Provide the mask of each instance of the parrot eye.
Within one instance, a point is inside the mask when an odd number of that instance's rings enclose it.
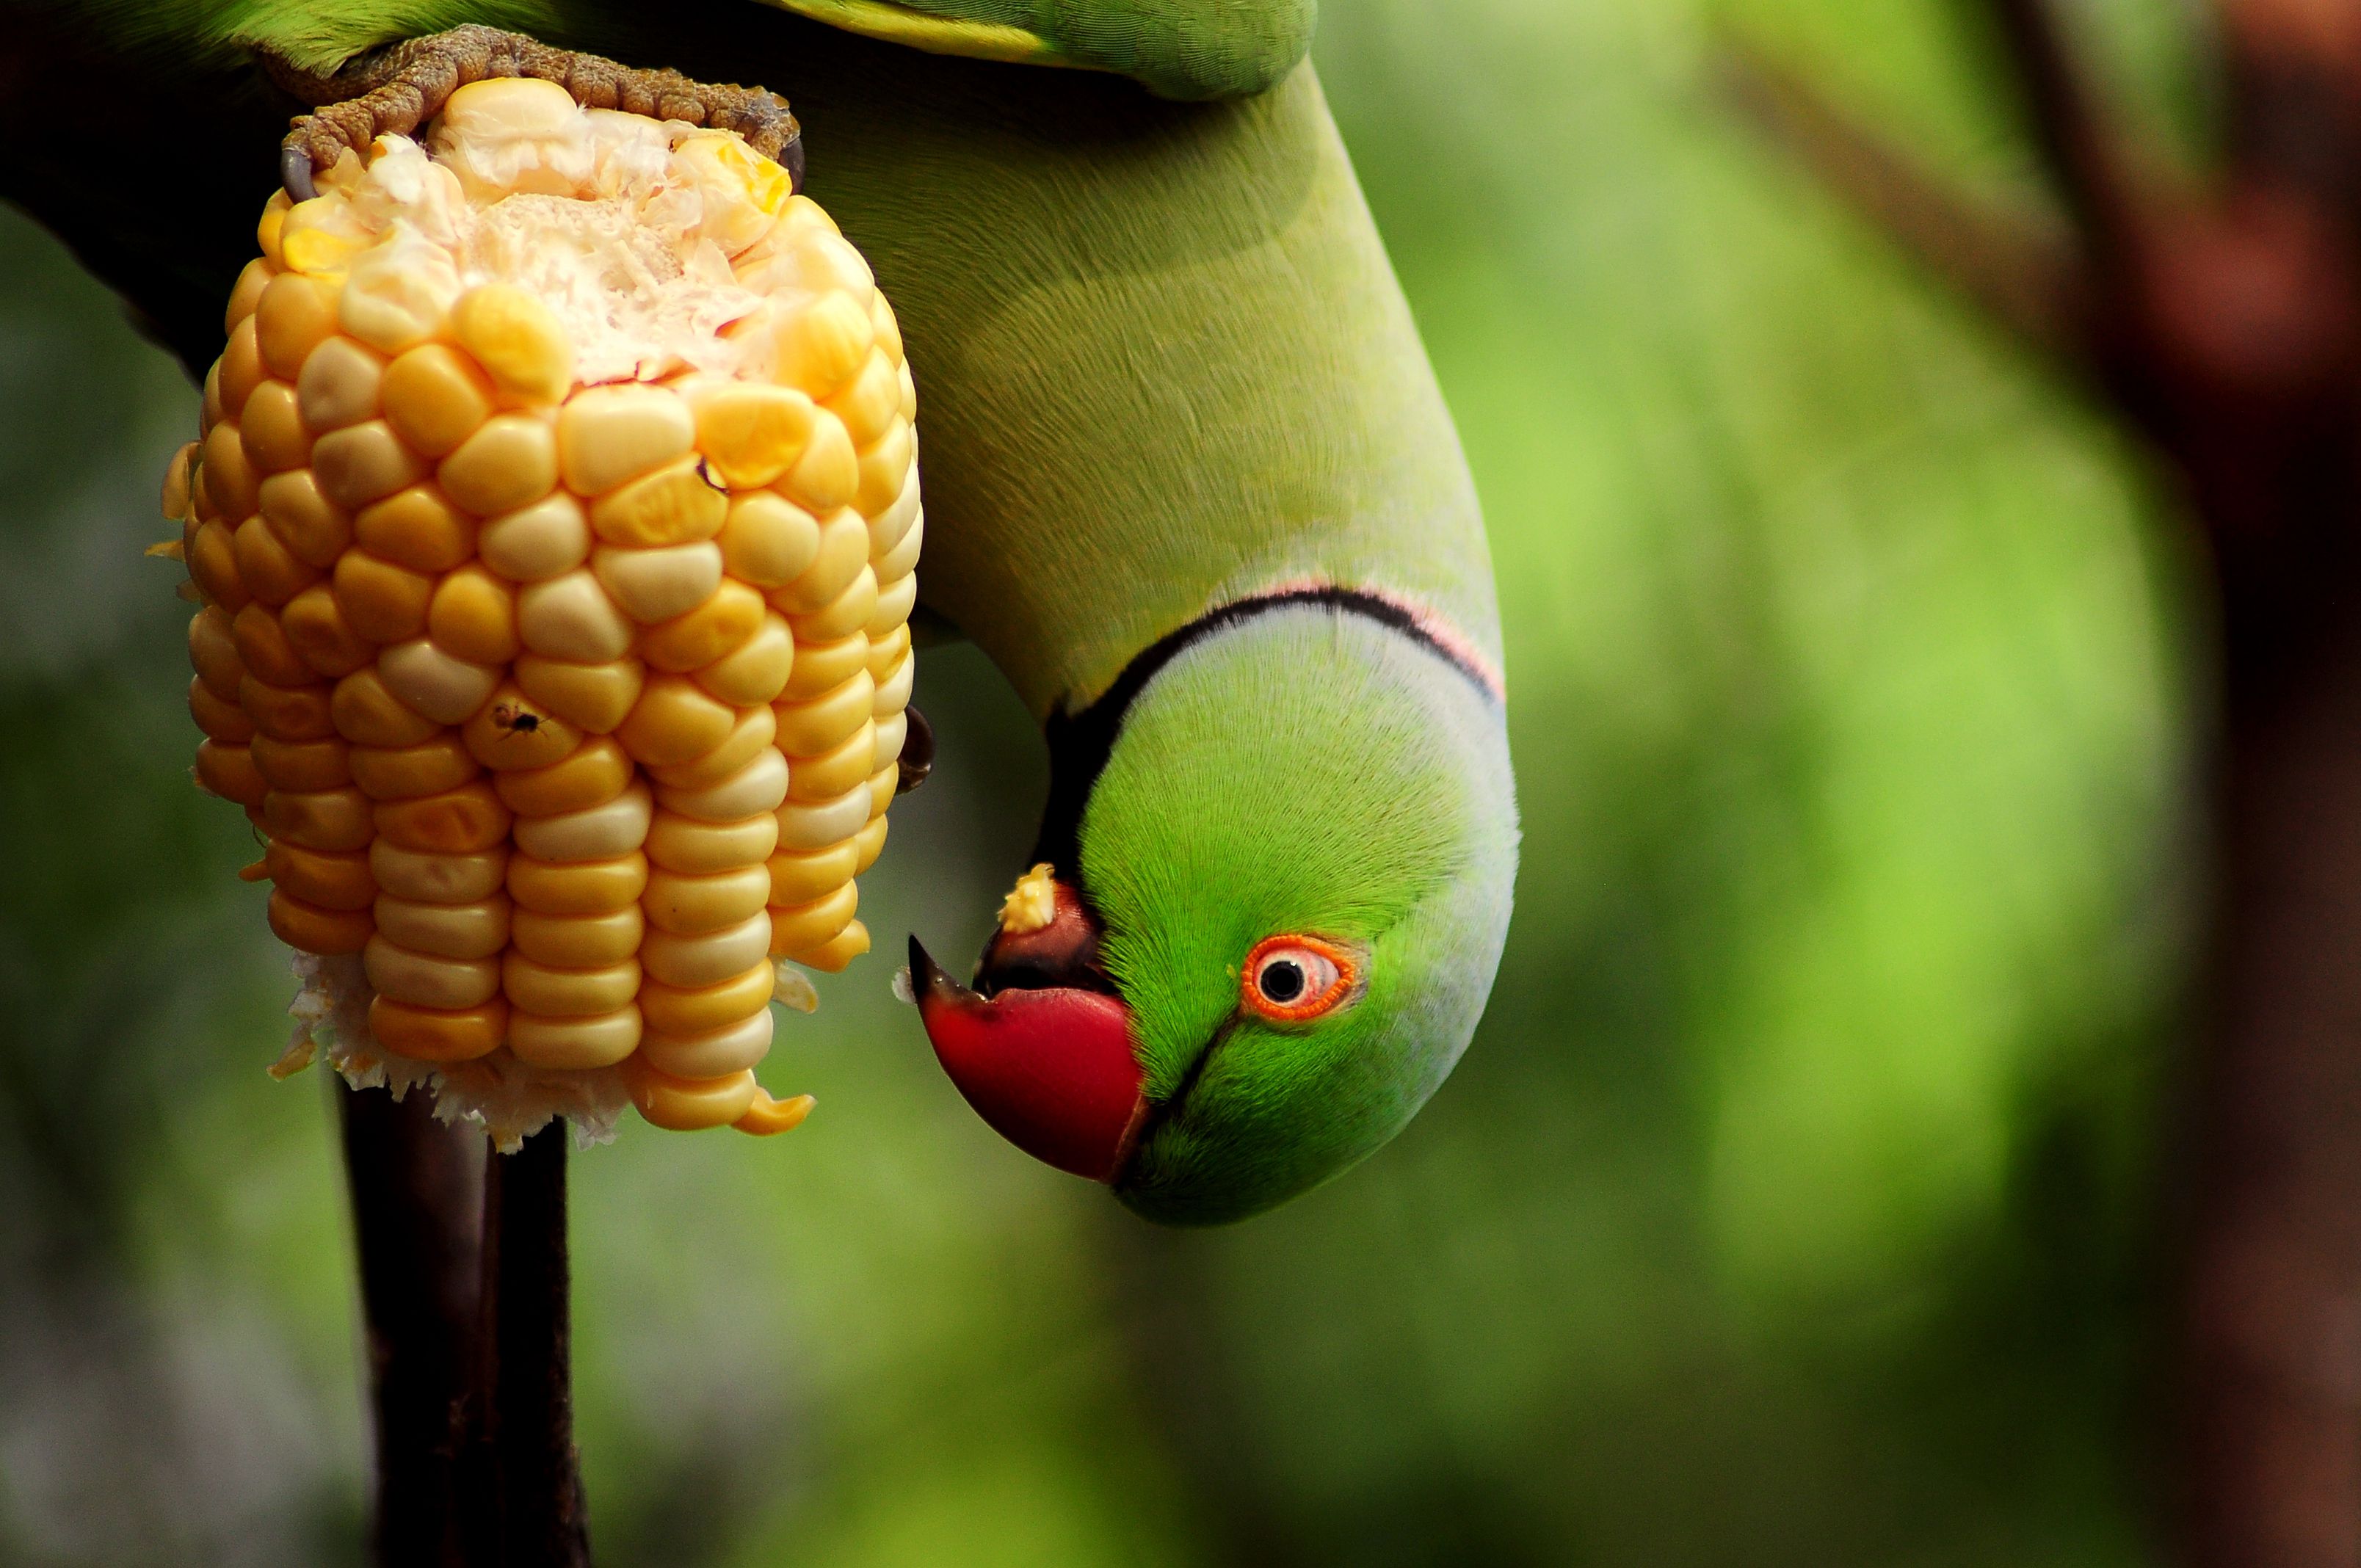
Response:
[[[1282,934],[1264,939],[1249,955],[1241,975],[1242,1003],[1247,1010],[1274,1022],[1301,1023],[1321,1017],[1351,997],[1359,988],[1358,964],[1350,950],[1315,937]]]

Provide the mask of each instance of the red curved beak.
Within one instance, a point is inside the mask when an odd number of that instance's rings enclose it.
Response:
[[[1127,1008],[1108,991],[1083,986],[1043,985],[1038,951],[1027,953],[1021,964],[1005,963],[1005,939],[996,939],[986,955],[985,979],[999,969],[1027,983],[1004,985],[986,996],[956,982],[912,937],[909,970],[921,1019],[939,1061],[957,1088],[986,1123],[1020,1148],[1054,1167],[1100,1182],[1112,1182],[1127,1163],[1147,1112],[1143,1074],[1133,1055]]]

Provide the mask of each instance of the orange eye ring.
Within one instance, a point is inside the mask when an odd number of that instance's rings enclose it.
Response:
[[[1297,1024],[1318,1020],[1357,994],[1361,988],[1360,959],[1352,949],[1321,938],[1299,934],[1278,934],[1261,940],[1250,952],[1240,972],[1241,1005],[1246,1012],[1273,1022]]]

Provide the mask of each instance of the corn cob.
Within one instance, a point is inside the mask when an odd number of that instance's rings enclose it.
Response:
[[[190,626],[199,784],[242,806],[264,839],[271,928],[302,956],[295,1066],[314,1043],[356,1083],[431,1084],[445,1114],[479,1118],[506,1148],[558,1113],[599,1136],[628,1102],[659,1126],[785,1130],[809,1106],[765,1095],[752,1071],[772,1043],[771,999],[810,994],[785,960],[833,972],[869,948],[854,883],[883,848],[912,676],[908,619],[921,536],[911,378],[892,311],[828,215],[734,134],[581,108],[553,82],[503,79],[460,88],[421,144],[389,136],[325,173],[313,201],[272,197],[226,312],[227,346],[205,381],[201,438],[174,458],[163,491],[199,609]]]

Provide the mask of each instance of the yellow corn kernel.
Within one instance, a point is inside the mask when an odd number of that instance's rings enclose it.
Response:
[[[501,991],[514,1008],[538,1016],[560,1018],[593,1017],[615,1013],[633,1003],[641,989],[642,967],[634,958],[599,969],[560,969],[540,964],[512,950],[501,961]]]
[[[574,377],[574,350],[561,322],[550,307],[522,288],[491,281],[460,295],[450,313],[453,336],[487,372],[509,400],[552,405],[564,399]]]
[[[200,442],[224,418],[225,412],[220,398],[221,363],[217,359],[207,374],[203,383],[199,424]]]
[[[375,801],[399,801],[445,794],[478,778],[481,769],[477,760],[454,734],[444,732],[422,743],[395,749],[357,744],[350,749],[349,761],[355,783]]]
[[[379,890],[365,852],[321,852],[274,840],[265,850],[265,864],[269,876],[278,887],[302,902],[329,911],[352,912],[371,910]]]
[[[887,717],[875,719],[873,770],[898,761],[906,740],[907,721],[906,713],[897,712]]]
[[[845,839],[818,850],[778,852],[768,859],[767,867],[772,878],[771,906],[790,907],[810,904],[850,883],[857,872],[858,838]]]
[[[313,567],[332,568],[353,539],[351,516],[325,497],[310,468],[272,475],[260,483],[257,495],[260,514],[292,555]]]
[[[689,407],[677,393],[664,388],[632,383],[588,388],[571,397],[558,414],[556,435],[562,473],[568,488],[579,496],[599,497],[630,480],[676,461],[692,451],[697,430]]]
[[[290,742],[258,735],[249,749],[254,766],[272,790],[285,792],[316,792],[340,789],[353,782],[348,763],[346,743],[335,738],[311,741]]]
[[[535,653],[573,663],[599,663],[618,660],[631,650],[635,629],[588,569],[578,568],[559,577],[525,586],[518,596],[519,633],[522,645]]]
[[[888,817],[882,814],[873,817],[853,841],[857,853],[855,874],[864,874],[876,861],[884,849],[888,830]]]
[[[782,850],[798,851],[820,850],[850,839],[865,826],[872,816],[870,789],[865,783],[831,800],[806,805],[790,801],[775,813],[779,827],[779,842]]]
[[[768,862],[777,840],[776,817],[767,812],[738,822],[708,823],[672,814],[660,814],[653,819],[644,849],[654,867],[687,875],[709,874]],[[779,902],[774,876],[772,901]]]
[[[884,638],[871,640],[867,665],[873,677],[883,687],[897,670],[904,665],[913,648],[909,627],[906,624],[896,628]]]
[[[217,389],[221,419],[235,420],[242,410],[246,399],[269,374],[261,357],[254,323],[249,317],[232,329],[217,365],[219,378]]]
[[[499,665],[509,663],[521,650],[515,596],[511,587],[473,562],[450,573],[435,587],[429,607],[426,630],[430,639],[439,647],[473,663]]]
[[[591,540],[587,517],[578,500],[561,489],[527,507],[500,516],[483,524],[478,534],[478,549],[485,565],[513,583],[535,583],[561,576],[582,565],[590,553]]]
[[[850,881],[808,904],[791,906],[773,906],[769,908],[773,929],[770,949],[774,955],[791,956],[817,948],[840,933],[857,913],[858,883]]]
[[[512,682],[499,688],[462,729],[463,740],[471,754],[488,767],[502,772],[542,769],[561,762],[581,746],[583,733],[544,706],[533,702]]]
[[[644,784],[636,782],[612,800],[583,810],[554,816],[519,818],[514,827],[514,844],[521,852],[546,863],[572,863],[610,861],[641,849],[648,837],[653,808],[652,794]]]
[[[566,864],[537,861],[520,853],[510,857],[507,888],[518,906],[540,914],[555,916],[605,916],[639,902],[651,876],[645,855],[637,851],[611,861]]]
[[[827,399],[825,406],[841,421],[856,449],[869,446],[886,432],[899,415],[899,386],[895,363],[882,353],[873,351],[850,383]]]
[[[299,273],[286,272],[272,280],[260,297],[253,320],[262,363],[275,375],[291,381],[296,378],[312,351],[335,332],[336,308],[334,290]]]
[[[160,498],[162,514],[167,521],[181,522],[189,517],[192,502],[192,466],[200,447],[198,443],[189,442],[179,448],[169,463]]]
[[[246,455],[238,427],[233,421],[218,424],[204,439],[198,481],[216,517],[234,524],[253,514],[258,499],[259,479]]]
[[[416,483],[428,476],[426,462],[404,444],[381,417],[326,433],[314,441],[312,467],[324,492],[334,503],[355,510]]]
[[[275,685],[296,687],[313,685],[317,677],[288,641],[275,614],[257,605],[250,605],[239,610],[231,622],[232,638],[243,667],[261,680]]]
[[[514,812],[527,817],[553,816],[590,808],[614,799],[630,786],[634,775],[631,761],[613,740],[601,736],[587,741],[561,762],[533,771],[500,773],[494,780],[495,789]]]
[[[374,837],[369,801],[357,789],[349,787],[314,792],[271,791],[262,805],[262,823],[271,837],[302,848],[326,851],[346,851],[365,849]]]
[[[708,477],[701,459],[690,455],[622,485],[591,503],[588,515],[593,531],[609,543],[637,547],[668,546],[712,539],[728,517],[728,497]]]
[[[252,516],[236,527],[232,539],[234,555],[240,579],[254,601],[275,609],[322,577],[319,569],[306,565],[291,555],[263,520]]]
[[[313,437],[301,418],[294,389],[285,381],[265,381],[248,399],[239,422],[240,441],[250,466],[260,476],[298,468],[308,461]]]
[[[815,757],[840,747],[873,716],[874,687],[865,669],[859,669],[834,690],[798,703],[777,703],[772,707],[777,722],[777,745],[791,758]]]
[[[239,701],[261,734],[280,740],[296,741],[324,739],[335,733],[329,691],[319,685],[294,689],[264,684],[249,674],[239,682]]]
[[[853,959],[870,951],[871,938],[864,925],[856,918],[834,937],[814,948],[785,955],[797,964],[829,973],[841,972]]]
[[[797,641],[794,668],[779,702],[799,703],[835,690],[854,674],[872,665],[871,645],[865,635],[858,632],[824,644]]]
[[[849,434],[834,414],[822,409],[816,416],[811,438],[798,462],[780,482],[780,487],[816,516],[825,516],[854,499],[859,488],[858,454]]]
[[[197,747],[195,775],[201,788],[249,808],[265,805],[271,788],[253,761],[248,745],[229,745],[208,739]]]
[[[253,313],[263,293],[276,272],[274,266],[265,258],[258,258],[247,262],[234,284],[225,314],[225,331],[233,330]]]
[[[549,423],[533,415],[511,413],[490,419],[445,458],[435,472],[445,493],[460,506],[480,517],[512,511],[546,496],[556,483],[556,450]]]
[[[454,855],[404,850],[381,837],[369,846],[368,867],[379,886],[387,894],[416,902],[456,905],[484,902],[501,893],[505,884],[510,856],[505,849],[472,854]],[[511,920],[522,918],[522,910],[512,912]]]
[[[914,683],[915,661],[911,653],[906,650],[886,678],[876,685],[872,712],[881,718],[903,712],[907,707]]]
[[[378,660],[378,671],[390,691],[413,710],[444,725],[464,723],[486,705],[501,674],[498,668],[457,659],[423,637],[383,649]]]
[[[695,399],[696,445],[709,459],[726,485],[736,489],[754,489],[773,483],[796,463],[809,439],[815,410],[808,396],[792,388],[731,381],[701,391]]]
[[[494,959],[456,959],[414,953],[391,944],[381,936],[372,936],[364,948],[363,961],[369,983],[379,993],[398,1002],[441,1010],[460,1010],[480,1006],[500,994],[500,966]]]
[[[634,1057],[624,1064],[625,1080],[636,1107],[649,1124],[668,1130],[685,1131],[729,1125],[747,1115],[761,1091],[752,1070],[719,1079],[700,1080],[681,1080],[663,1073]]]
[[[900,578],[881,587],[864,629],[874,639],[906,623],[916,603],[917,585],[915,575],[906,575]]]
[[[634,903],[606,915],[592,916],[555,916],[524,910],[517,910],[511,918],[511,938],[514,951],[537,963],[561,969],[596,969],[618,963],[638,955],[645,931],[644,915]]]
[[[775,983],[771,964],[765,959],[733,978],[703,987],[685,989],[651,981],[638,997],[649,1036],[688,1036],[730,1028],[766,1010]],[[704,1077],[754,1065],[752,1059],[696,1075]]]
[[[338,323],[346,333],[392,356],[436,335],[444,327],[448,308],[460,287],[456,268],[432,247],[422,242],[398,243],[402,236],[395,236],[396,242],[371,247],[352,258],[338,302]]]
[[[897,367],[905,363],[906,352],[897,319],[889,302],[881,292],[871,296],[870,315],[877,345]]]
[[[660,1030],[651,1022],[641,1044],[640,1058],[657,1070],[677,1078],[708,1080],[755,1067],[769,1054],[775,1022],[766,1004],[771,977],[769,964],[761,966],[765,1004],[755,1012],[726,1025],[694,1034],[677,1034]]]
[[[727,738],[710,751],[689,762],[647,769],[649,777],[661,788],[700,789],[724,782],[774,744],[777,729],[775,715],[759,706],[739,713]]]
[[[765,707],[783,692],[793,670],[794,646],[791,630],[782,617],[766,613],[761,626],[734,651],[695,672],[693,677],[700,687],[722,702],[743,707]]]
[[[400,848],[425,853],[454,855],[485,853],[507,842],[513,817],[489,784],[479,780],[435,795],[375,803],[371,814],[377,834]]]
[[[835,392],[863,367],[874,341],[874,328],[862,308],[848,294],[824,295],[785,325],[779,334],[777,379],[818,399]]]
[[[205,685],[202,677],[192,677],[189,689],[189,707],[200,729],[210,739],[230,746],[246,745],[256,734],[252,721],[236,703],[224,700]]]
[[[881,817],[887,811],[899,790],[899,771],[896,763],[888,763],[876,770],[868,782],[871,818]]]
[[[316,434],[347,427],[377,417],[380,411],[379,396],[385,357],[354,340],[339,336],[323,341],[306,359],[296,379],[299,410],[306,426]]]
[[[497,998],[469,1009],[434,1009],[415,1006],[381,995],[371,1000],[368,1017],[371,1033],[380,1046],[403,1057],[432,1063],[455,1063],[477,1059],[496,1050],[507,1036],[511,1020],[506,1002]]]
[[[236,702],[246,668],[236,648],[232,614],[225,607],[210,606],[191,618],[189,641],[192,665],[201,680],[216,697]]]
[[[918,521],[923,510],[914,465],[904,479],[900,490],[884,509],[868,513],[872,560],[878,560],[889,554]]]
[[[800,804],[808,805],[836,798],[865,782],[873,773],[874,747],[873,721],[864,714],[854,730],[834,747],[808,758],[798,757],[794,763],[786,798]]]
[[[917,520],[890,548],[882,553],[873,553],[872,568],[882,584],[897,582],[914,573],[922,547],[924,533],[923,521],[922,518]]]
[[[759,866],[692,877],[664,871],[651,872],[642,904],[651,926],[676,935],[702,935],[737,925],[766,908],[770,882],[766,869]]]
[[[637,659],[625,659],[588,665],[526,653],[515,661],[515,677],[521,688],[532,699],[586,732],[606,735],[616,729],[638,701],[644,685],[645,668]]]
[[[639,549],[601,546],[592,554],[594,573],[613,601],[634,621],[646,625],[673,620],[706,602],[723,583],[723,559],[720,548],[710,541],[667,547]]]
[[[476,546],[474,521],[456,510],[434,484],[413,485],[360,510],[353,519],[353,537],[361,547],[378,557],[424,575],[445,573],[474,557]]]
[[[653,668],[674,674],[684,674],[708,665],[742,647],[762,628],[767,610],[762,594],[741,583],[725,582],[701,606],[674,620],[646,629],[640,639],[640,655]]]
[[[240,580],[231,530],[220,521],[209,521],[197,528],[185,552],[190,576],[207,602],[234,611],[247,603],[250,598]]]
[[[695,788],[660,788],[655,795],[660,805],[669,813],[707,823],[738,822],[758,814],[774,813],[788,796],[790,770],[786,760],[776,750],[766,747],[738,771],[714,784]]]
[[[870,567],[864,563],[851,584],[832,602],[808,616],[791,617],[790,622],[798,641],[827,641],[866,629],[879,604],[879,587]]]
[[[638,702],[614,733],[634,760],[649,767],[676,765],[706,756],[730,736],[738,716],[728,705],[717,701],[683,676],[660,674],[649,676]]]
[[[379,397],[386,420],[407,444],[427,457],[440,459],[454,451],[496,412],[497,391],[490,378],[466,356],[443,344],[425,344],[400,355],[385,368]]]
[[[372,936],[373,925],[369,913],[326,910],[297,899],[281,890],[272,892],[267,907],[269,927],[280,939],[300,951],[323,955],[348,954],[361,951]]]
[[[358,745],[390,748],[417,746],[437,734],[444,728],[406,706],[387,688],[374,664],[340,679],[334,687],[331,707],[334,732]]]
[[[875,517],[886,512],[909,486],[914,474],[916,447],[912,426],[896,413],[885,432],[859,455],[856,489],[852,504],[865,515]]]
[[[721,982],[767,958],[772,928],[767,913],[759,912],[736,924],[719,930],[695,934],[675,934],[654,927],[647,929],[639,954],[646,975],[657,981],[688,990]]]
[[[550,1019],[512,1013],[510,1020],[509,1043],[512,1053],[526,1065],[555,1070],[577,1071],[612,1066],[631,1058],[641,1042],[642,1025],[637,1005],[630,1005],[602,1017]]]
[[[820,524],[812,515],[773,490],[758,490],[731,499],[724,526],[718,540],[724,565],[731,576],[759,588],[782,587],[802,576],[818,558],[820,542]]]
[[[377,930],[385,939],[402,949],[428,956],[473,960],[495,957],[508,945],[511,932],[511,905],[502,895],[470,904],[452,905],[417,902],[380,894],[372,905]]]

